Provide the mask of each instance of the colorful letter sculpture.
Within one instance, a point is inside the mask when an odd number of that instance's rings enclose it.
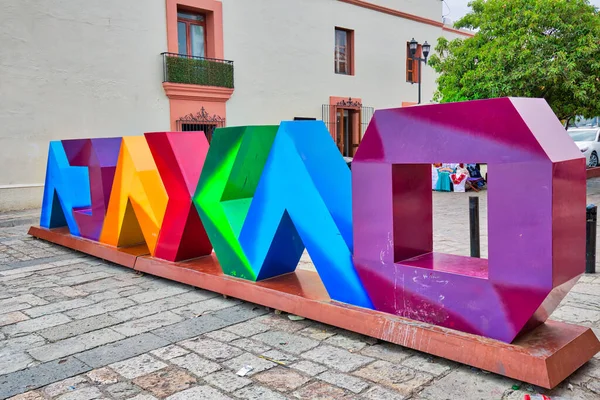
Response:
[[[110,199],[101,235],[100,242],[115,246],[123,247],[146,243],[151,254],[154,255],[159,233],[168,203],[168,196],[157,167],[147,142],[144,136],[123,137]]]
[[[199,216],[192,202],[192,198],[209,149],[209,145],[204,132],[160,132],[156,133],[146,133],[145,137],[149,146],[168,195],[168,202],[155,251],[154,256],[171,261],[179,261],[212,254],[212,246],[205,231]]]
[[[509,98],[376,111],[349,170],[322,121],[283,122],[278,126],[253,126],[216,129],[210,148],[203,132],[160,132],[119,139],[88,139],[50,143],[41,227],[31,227],[30,234],[148,273],[281,310],[549,388],[555,386],[600,351],[600,343],[590,328],[546,320],[585,269],[585,160],[544,100]],[[431,164],[441,162],[488,163],[488,260],[433,252]],[[317,270],[296,269],[306,248]]]
[[[352,164],[354,217],[355,265],[376,310],[509,342],[519,334],[544,322],[584,271],[585,257],[585,208],[586,202],[585,161],[544,99],[501,99],[376,111]],[[489,185],[488,204],[489,260],[432,253],[432,196],[430,178],[432,162],[488,162]],[[519,184],[518,179],[526,179],[528,184]]]
[[[50,142],[43,199],[41,211],[40,226],[47,228],[54,228],[67,225],[72,235],[79,236],[79,228],[74,216],[74,209],[90,208],[89,176],[87,168],[70,165],[62,143],[58,141]]]
[[[75,166],[88,167],[91,204],[91,208],[74,209],[74,216],[82,237],[97,241],[99,240],[110,196],[122,138],[99,138],[97,139],[85,139],[63,140],[62,143],[70,165]],[[86,189],[81,187],[81,192],[85,193]]]
[[[322,122],[303,121],[299,122],[282,122],[279,127],[222,128],[214,137],[194,200],[222,266],[224,273],[250,280],[263,280],[294,271],[306,246],[324,285],[332,299],[372,309],[371,301],[364,290],[352,263],[351,182],[350,172]]]

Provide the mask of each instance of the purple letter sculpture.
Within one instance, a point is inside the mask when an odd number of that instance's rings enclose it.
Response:
[[[538,99],[504,98],[498,99],[376,111],[352,164],[355,266],[376,309],[408,318],[509,342],[519,334],[544,322],[584,271],[585,247],[585,160],[545,101]],[[488,196],[489,260],[433,253],[432,222],[431,164],[436,162],[487,162],[490,182]]]
[[[63,140],[62,143],[70,165],[88,167],[90,187],[91,207],[74,209],[73,214],[79,228],[81,236],[98,242],[100,236],[111,191],[122,138],[113,138],[83,139]]]

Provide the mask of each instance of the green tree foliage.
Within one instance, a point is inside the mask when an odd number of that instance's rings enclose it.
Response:
[[[566,120],[576,115],[583,115],[587,117],[600,115],[600,12],[587,0],[474,0],[468,4],[473,8],[471,12],[455,23],[455,27],[477,30],[473,38],[450,40],[440,38],[435,49],[437,54],[432,55],[430,64],[440,74],[435,101],[448,102],[509,96],[545,98],[560,119]]]

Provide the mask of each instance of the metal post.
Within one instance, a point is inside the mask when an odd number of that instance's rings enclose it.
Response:
[[[421,104],[421,63],[421,58],[417,58],[418,62],[418,104]]]
[[[595,273],[596,253],[596,240],[597,218],[597,207],[593,204],[589,204],[586,208],[586,273]]]
[[[475,196],[469,196],[469,209],[470,231],[470,249],[471,257],[480,258],[480,239],[479,216],[479,198]]]

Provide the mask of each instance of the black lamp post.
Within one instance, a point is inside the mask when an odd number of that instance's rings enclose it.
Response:
[[[418,104],[421,104],[421,67],[420,63],[423,62],[427,65],[427,59],[430,52],[430,46],[426,40],[422,46],[422,50],[423,58],[417,57],[416,58],[416,54],[419,44],[414,38],[409,42],[410,55],[412,59],[419,62],[418,73]]]

